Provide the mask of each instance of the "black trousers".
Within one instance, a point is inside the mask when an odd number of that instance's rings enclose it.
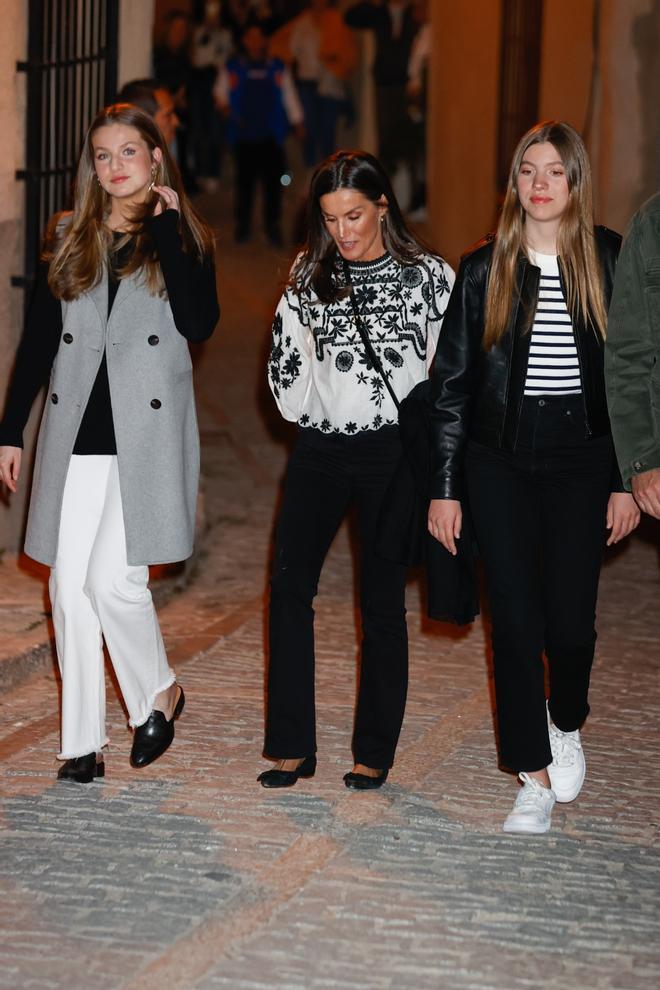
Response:
[[[314,429],[301,430],[289,463],[279,521],[271,582],[269,635],[270,647],[265,753],[276,759],[302,757],[316,753],[314,621],[313,603],[324,559],[350,502],[356,501],[360,547],[360,598],[362,622],[361,664],[353,740],[355,761],[380,770],[392,766],[404,713],[407,689],[408,661],[405,597],[406,567],[377,558],[374,551],[379,506],[402,449],[396,427],[354,436],[324,435]]]
[[[266,232],[270,235],[279,233],[281,214],[281,179],[284,169],[284,158],[283,151],[273,139],[256,142],[237,142],[235,149],[236,185],[236,231],[238,235],[248,235],[251,227],[252,209],[256,191],[257,183],[261,182],[263,189],[264,224]]]
[[[378,133],[379,158],[388,174],[393,175],[400,163],[406,164],[413,179],[417,152],[414,126],[408,112],[408,100],[405,84],[382,84],[376,86],[376,113]]]
[[[548,661],[550,691],[549,706],[553,721],[563,732],[578,729],[589,712],[588,691],[596,638],[595,613],[614,454],[610,436],[588,440],[581,396],[524,398],[517,447],[513,454],[470,442],[466,460],[467,487],[474,527],[484,565],[491,606],[493,656],[501,761],[516,772],[541,770],[551,762],[545,706],[543,651]]]

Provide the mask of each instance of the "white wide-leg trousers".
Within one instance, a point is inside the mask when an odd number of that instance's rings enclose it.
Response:
[[[108,741],[105,726],[105,683],[102,641],[106,644],[133,728],[144,723],[151,713],[156,695],[176,681],[168,662],[148,583],[148,566],[132,566],[127,563],[125,535],[116,455],[73,455],[70,460],[63,499],[56,563],[51,572],[49,586],[58,659],[62,680],[61,759],[68,759],[99,751]]]

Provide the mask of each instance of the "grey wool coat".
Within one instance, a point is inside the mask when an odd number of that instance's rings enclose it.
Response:
[[[82,419],[105,349],[113,415],[128,564],[135,565],[175,562],[192,554],[199,473],[199,439],[193,391],[191,359],[186,339],[177,330],[168,299],[150,294],[138,274],[122,279],[108,319],[108,283],[106,274],[94,289],[71,302],[62,302],[63,330],[52,372],[39,434],[25,548],[28,556],[53,567],[57,552],[60,517],[67,470]]]

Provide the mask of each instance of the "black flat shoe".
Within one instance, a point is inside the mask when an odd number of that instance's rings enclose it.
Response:
[[[312,756],[304,759],[300,765],[294,770],[290,771],[275,769],[268,770],[263,772],[258,776],[257,781],[261,783],[263,787],[270,788],[279,788],[290,787],[294,785],[300,777],[305,778],[310,778],[314,776],[317,764],[316,756]]]
[[[363,774],[354,772],[350,772],[344,775],[343,779],[347,788],[362,790],[377,789],[381,787],[388,777],[389,770],[385,769],[377,777],[373,777]]]
[[[97,754],[94,752],[83,756],[70,759],[63,763],[58,771],[57,778],[61,780],[71,781],[79,783],[90,783],[95,778],[101,778],[105,776],[104,763],[102,759],[97,761]]]
[[[134,730],[134,735],[130,758],[131,765],[136,768],[142,768],[153,762],[168,749],[174,738],[174,723],[181,713],[185,703],[185,694],[180,686],[180,694],[174,709],[171,719],[166,719],[164,713],[158,710],[153,710],[145,723]]]

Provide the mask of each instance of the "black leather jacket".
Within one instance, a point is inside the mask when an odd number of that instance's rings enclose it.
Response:
[[[492,256],[494,239],[492,235],[463,257],[444,318],[435,357],[431,389],[431,497],[458,499],[462,494],[463,459],[468,438],[490,447],[515,450],[530,347],[529,321],[538,297],[540,270],[521,252],[517,265],[518,290],[507,331],[498,344],[487,351],[482,345],[487,278]],[[585,322],[579,313],[572,313],[572,319],[580,369],[588,437],[599,437],[611,433],[606,400],[603,366],[603,341],[599,333]],[[595,236],[603,274],[606,304],[610,301],[616,262],[621,242],[621,236],[605,227],[595,227]],[[617,468],[613,463],[613,490],[623,490]],[[559,271],[565,293],[561,262],[559,258]]]

